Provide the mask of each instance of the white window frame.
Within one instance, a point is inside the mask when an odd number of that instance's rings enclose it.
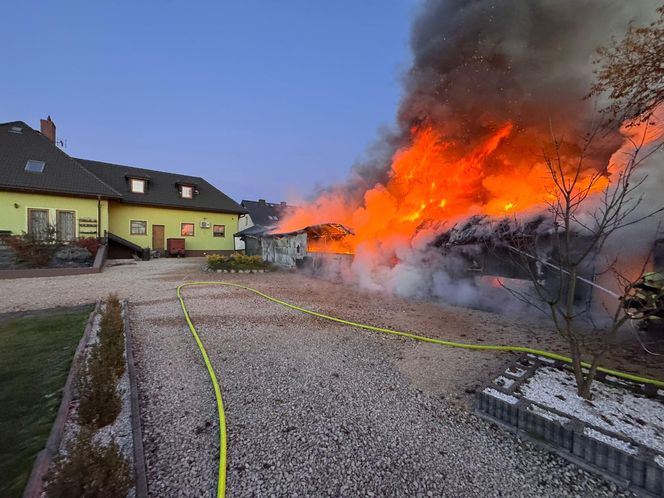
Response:
[[[194,187],[186,185],[181,185],[180,188],[180,194],[181,198],[188,199],[193,199],[194,191]],[[185,195],[185,188],[189,193],[189,195]]]
[[[77,238],[79,229],[78,228],[78,214],[77,210],[69,209],[59,209],[55,208],[55,221],[56,235],[59,235],[60,229],[58,222],[58,214],[61,212],[66,212],[73,213],[74,217],[74,221],[73,226],[74,231],[72,239],[65,239],[68,241],[74,240]]]
[[[213,224],[212,226],[213,230],[213,237],[225,238],[225,231],[226,225],[224,224],[220,224]],[[220,235],[217,234],[217,232],[215,232],[215,227],[218,227],[216,226],[220,226],[224,227],[224,230],[222,234]]]
[[[129,224],[129,234],[133,236],[147,236],[148,234],[148,222],[147,220],[135,219],[130,219]],[[145,227],[145,232],[143,233],[135,233],[133,232],[133,228],[132,223],[137,222],[144,223]]]
[[[30,234],[30,236],[34,237],[40,240],[42,239],[41,234],[34,232],[32,228],[31,217],[31,211],[42,211],[47,213],[47,230],[49,226],[53,226],[52,219],[52,208],[36,207],[28,207],[26,209],[27,221],[26,226],[27,228],[26,233]]]
[[[181,237],[195,237],[196,233],[196,224],[192,222],[181,222],[180,238]],[[191,225],[192,225],[193,230],[192,235],[183,235],[182,233],[183,225],[186,225],[184,224]]]
[[[79,218],[79,210],[66,207],[38,206],[30,205],[32,206],[26,206],[25,211],[26,217],[25,232],[30,233],[30,210],[48,211],[48,225],[56,229],[56,235],[57,233],[57,215],[58,211],[68,211],[74,213],[75,221],[74,227],[75,233],[75,239],[80,237]]]
[[[133,193],[137,193],[144,194],[145,190],[146,180],[140,179],[131,178],[130,181],[130,191]],[[140,188],[136,187],[140,184]]]

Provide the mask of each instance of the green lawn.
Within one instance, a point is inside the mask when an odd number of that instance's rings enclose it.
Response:
[[[57,412],[72,359],[92,307],[11,318],[0,319],[0,497],[20,497],[29,476],[35,456],[44,447]]]

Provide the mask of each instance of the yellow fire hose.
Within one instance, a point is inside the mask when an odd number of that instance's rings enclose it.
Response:
[[[220,439],[220,451],[217,494],[217,498],[223,498],[225,494],[226,468],[226,424],[221,393],[216,376],[204,346],[191,320],[181,293],[181,289],[188,286],[219,285],[240,288],[254,293],[268,300],[291,309],[321,318],[346,325],[408,338],[419,341],[437,344],[450,347],[474,350],[486,350],[528,353],[568,363],[572,362],[571,358],[558,354],[527,347],[515,346],[488,345],[468,344],[431,338],[406,332],[368,325],[342,319],[320,313],[297,306],[268,295],[256,289],[236,283],[211,281],[213,282],[193,282],[183,284],[177,287],[177,296],[179,300],[188,326],[200,350],[214,387],[219,417]],[[598,371],[620,378],[664,388],[664,381],[640,376],[599,366]],[[591,366],[587,363],[581,363],[586,369]]]

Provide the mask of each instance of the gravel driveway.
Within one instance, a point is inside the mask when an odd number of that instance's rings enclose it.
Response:
[[[221,379],[229,427],[229,494],[235,496],[563,496],[602,496],[615,494],[615,489],[555,457],[520,442],[454,404],[422,390],[399,371],[405,356],[420,346],[406,340],[362,332],[294,312],[239,290],[216,287],[185,290],[189,310]]]
[[[283,308],[245,291],[217,286],[184,289],[185,300],[220,380],[228,423],[228,496],[621,496],[614,486],[477,418],[466,407],[475,387],[489,379],[513,357],[508,354],[455,350],[346,327]],[[184,322],[174,291],[178,282],[220,279],[200,272],[201,260],[163,260],[109,268],[101,275],[1,281],[0,312],[89,302],[114,290],[129,300],[137,365],[150,496],[214,496],[217,468],[218,432],[213,390],[199,353]],[[457,340],[503,342],[559,347],[547,329],[498,315],[372,294],[294,274],[223,275],[294,303],[349,319]]]

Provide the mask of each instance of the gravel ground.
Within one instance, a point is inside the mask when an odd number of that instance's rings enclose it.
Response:
[[[172,295],[169,299],[155,300],[131,305],[131,316],[132,338],[135,342],[135,358],[143,427],[143,436],[149,494],[156,497],[179,496],[212,496],[212,490],[216,489],[216,478],[218,467],[219,437],[214,392],[199,352],[183,319],[179,303]]]
[[[182,281],[202,278],[200,268],[204,261],[203,258],[196,258],[176,259],[160,259],[137,263],[132,260],[109,261],[110,266],[99,274],[56,277],[29,278],[0,280],[0,313],[67,306],[94,302],[105,297],[111,292],[116,292],[121,299],[127,299],[131,302],[141,302],[160,296],[173,298],[175,286]]]
[[[229,439],[228,496],[399,496],[623,496],[610,484],[516,438],[470,413],[467,406],[474,389],[502,370],[513,356],[505,354],[456,350],[354,329],[289,310],[243,291],[218,286],[185,289],[188,307],[220,379],[228,421]],[[99,275],[1,281],[0,312],[87,303],[112,291],[129,300],[142,413],[149,489],[152,496],[213,496],[217,469],[218,431],[213,391],[199,353],[184,321],[173,289],[184,280],[220,280],[222,275],[200,273],[201,259],[151,261],[109,268]],[[372,294],[294,274],[223,275],[224,280],[242,282],[302,306],[350,319],[454,340],[537,345],[560,350],[561,346],[546,327],[523,319]],[[661,367],[650,365],[645,373],[658,377]],[[629,358],[622,358],[624,368],[636,368]]]
[[[229,493],[234,496],[554,496],[618,496],[615,487],[519,440],[474,416],[460,406],[426,392],[401,373],[399,366],[404,360],[404,351],[413,348],[411,341],[362,332],[294,312],[236,290],[215,287],[186,289],[187,304],[221,381],[229,427]],[[208,478],[208,486],[214,486],[214,475]],[[217,433],[210,433],[210,445]]]

